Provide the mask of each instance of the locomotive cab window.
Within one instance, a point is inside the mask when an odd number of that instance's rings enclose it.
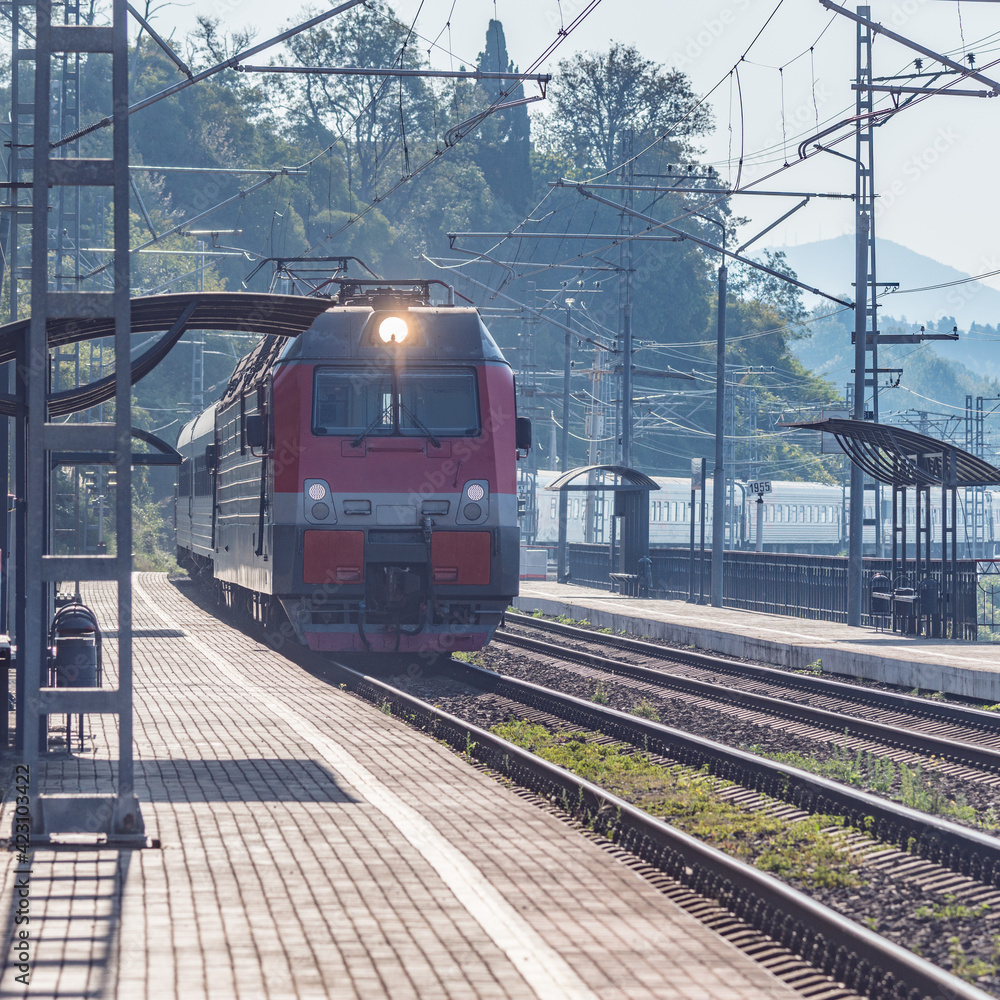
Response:
[[[408,435],[425,433],[425,429],[446,436],[474,436],[479,434],[479,416],[475,372],[468,370],[434,371],[408,369],[399,375],[400,432]]]
[[[354,434],[366,431],[370,434],[392,433],[392,373],[352,370],[318,370],[315,379],[314,412],[313,422],[315,434]]]
[[[475,371],[469,370],[411,369],[395,374],[391,371],[318,369],[316,373],[313,414],[313,432],[322,435],[391,435],[422,436],[427,434],[447,436],[475,436],[481,433]]]

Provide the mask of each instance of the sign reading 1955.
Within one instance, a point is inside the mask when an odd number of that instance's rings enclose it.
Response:
[[[772,485],[771,481],[750,481],[747,485],[749,493],[761,496],[772,492]]]

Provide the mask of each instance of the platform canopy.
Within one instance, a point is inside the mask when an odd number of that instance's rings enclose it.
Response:
[[[824,420],[789,423],[782,426],[822,431],[833,435],[853,463],[878,482],[899,487],[958,486],[1000,485],[1000,469],[980,458],[952,444],[909,430],[886,424],[842,418],[829,418]]]
[[[133,298],[131,302],[131,334],[163,333],[150,349],[131,360],[131,379],[132,385],[149,373],[168,353],[187,330],[203,330],[250,333],[288,338],[297,336],[311,326],[316,317],[334,304],[330,299],[299,296],[240,292],[195,292]],[[97,405],[115,396],[115,377],[113,373],[98,381],[49,395],[49,416],[61,416]],[[48,343],[50,348],[113,335],[114,327],[112,318],[96,317],[87,320],[50,318],[47,324]],[[15,360],[30,323],[29,318],[0,326],[0,364]],[[16,397],[0,393],[0,415],[13,415],[16,411]]]
[[[627,467],[610,465],[592,465],[569,470],[545,487],[546,490],[559,491],[586,491],[625,490],[630,489],[654,491],[660,489],[653,479],[638,471]],[[603,484],[591,485],[587,483],[572,485],[573,481],[591,473],[600,473],[611,474],[624,480],[622,484]]]

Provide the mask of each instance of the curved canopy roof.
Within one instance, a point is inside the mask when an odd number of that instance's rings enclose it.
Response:
[[[288,338],[297,336],[310,327],[317,316],[334,306],[330,299],[299,296],[252,293],[203,292],[140,297],[131,301],[131,330],[133,334],[164,333],[152,347],[131,362],[131,383],[137,382],[159,364],[186,331],[193,329],[244,332]],[[49,416],[60,416],[91,407],[114,397],[116,380],[113,374],[98,381],[50,396]],[[114,319],[100,317],[87,320],[54,318],[47,323],[49,347],[55,347],[84,340],[114,336]],[[0,327],[0,363],[14,361],[19,347],[24,341],[31,320],[25,319]],[[13,415],[16,411],[15,397],[0,393],[0,415]]]
[[[544,489],[556,491],[594,491],[635,489],[640,490],[660,490],[659,485],[649,477],[637,470],[622,466],[604,465],[592,465],[570,470],[562,474]],[[592,486],[588,484],[570,485],[572,481],[591,472],[611,474],[623,480],[622,484],[600,484]]]
[[[879,482],[901,487],[928,486],[975,486],[1000,484],[1000,469],[980,458],[951,444],[913,431],[890,425],[843,418],[829,418],[824,420],[790,423],[783,426],[823,431],[832,434],[854,463]]]

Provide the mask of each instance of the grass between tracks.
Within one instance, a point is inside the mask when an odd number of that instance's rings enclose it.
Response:
[[[920,763],[912,768],[861,750],[852,752],[830,742],[829,756],[815,757],[793,752],[774,753],[755,745],[743,747],[749,752],[869,791],[886,795],[902,804],[920,811],[953,819],[993,832],[1000,830],[1000,815],[993,807],[980,811],[967,803],[961,794],[951,799],[941,788],[940,775],[933,769],[925,772]]]
[[[492,729],[498,735],[598,785],[710,845],[774,874],[812,887],[848,887],[864,885],[851,854],[834,842],[824,831],[845,824],[842,816],[816,815],[798,820],[781,819],[758,810],[747,810],[722,800],[717,794],[720,783],[705,772],[697,772],[681,766],[666,767],[653,763],[646,754],[625,751],[621,748],[581,740],[578,736],[550,732],[544,726],[513,720]]]

